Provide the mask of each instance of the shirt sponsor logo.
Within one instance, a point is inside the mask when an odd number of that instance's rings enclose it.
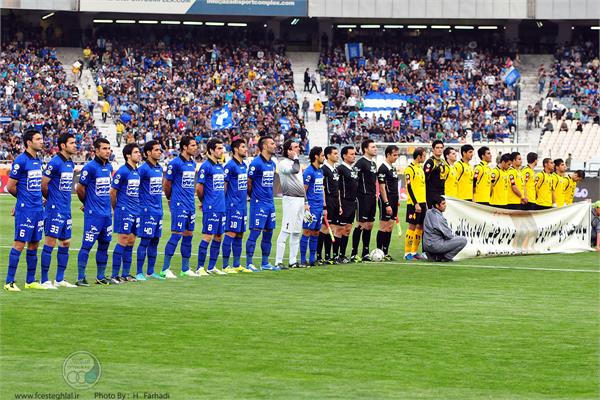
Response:
[[[39,170],[32,170],[28,171],[27,178],[27,191],[33,192],[34,191],[41,191],[42,172],[41,169],[37,169]]]
[[[247,179],[248,177],[246,173],[241,173],[239,174],[238,175],[238,190],[242,190],[246,191],[247,189]]]
[[[274,175],[274,171],[263,171],[262,179],[260,184],[264,187],[273,187]]]
[[[128,182],[126,190],[126,195],[132,197],[138,197],[139,195],[139,186],[140,180],[138,179],[129,179]]]
[[[162,194],[162,178],[160,177],[151,177],[149,180],[149,191],[151,195],[158,194]]]
[[[213,175],[213,190],[216,191],[224,191],[224,174],[217,174]]]
[[[110,184],[110,177],[102,177],[96,179],[96,188],[95,192],[97,196],[102,197],[109,196]]]
[[[71,192],[72,188],[73,174],[72,172],[64,172],[60,174],[59,189],[61,191],[66,191]]]
[[[324,186],[323,185],[323,178],[321,177],[319,177],[315,179],[314,188],[314,192],[317,193],[323,193]]]
[[[194,188],[194,178],[195,172],[193,171],[183,171],[182,174],[182,180],[181,182],[182,188]]]

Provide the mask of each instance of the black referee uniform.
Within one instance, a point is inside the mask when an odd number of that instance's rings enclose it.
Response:
[[[425,175],[426,195],[427,208],[433,208],[432,200],[438,196],[443,196],[445,192],[445,180],[447,176],[447,168],[443,159],[436,159],[436,158],[432,156],[423,164],[423,170]]]
[[[325,207],[327,211],[327,221],[332,225],[340,225],[340,207],[339,174],[336,168],[331,166],[326,161],[322,167],[324,179],[325,201]],[[339,250],[340,238],[336,236],[336,241],[332,244],[330,235],[321,231],[320,236],[325,248],[325,262],[333,264],[339,255]],[[321,258],[321,250],[318,248],[318,257]],[[331,256],[331,250],[333,244],[333,259]]]
[[[357,196],[358,212],[358,222],[375,222],[376,202],[377,168],[375,162],[363,157],[356,162],[355,166],[358,171],[358,179],[359,183]],[[351,258],[357,259],[361,233],[363,243],[362,260],[366,261],[370,261],[369,256],[369,247],[370,243],[371,229],[365,229],[360,227],[355,227],[353,234],[352,253]]]
[[[340,201],[342,209],[342,213],[339,217],[339,226],[351,225],[354,223],[357,204],[356,200],[358,188],[358,172],[356,168],[344,163],[342,163],[336,168],[339,175],[339,187]],[[342,236],[340,242],[340,247],[339,251],[338,262],[347,263],[348,259],[345,257],[348,241],[348,236]]]
[[[380,213],[380,221],[387,221],[396,220],[398,213],[399,192],[398,189],[398,177],[397,170],[386,162],[384,162],[379,166],[377,177],[380,184],[384,184],[388,202],[387,204],[392,210],[392,214],[387,214],[386,209],[386,203],[384,203],[381,193],[378,200]],[[392,232],[384,232],[380,230],[377,235],[377,248],[381,249],[384,252],[386,256],[389,256],[389,244],[390,246]]]

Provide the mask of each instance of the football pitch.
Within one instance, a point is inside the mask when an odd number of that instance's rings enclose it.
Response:
[[[76,393],[79,399],[116,398],[231,399],[278,398],[303,399],[344,398],[383,399],[599,399],[600,350],[600,254],[594,253],[477,259],[441,264],[402,261],[403,241],[394,233],[391,253],[396,262],[326,266],[309,269],[132,283],[116,286],[34,291],[24,290],[25,256],[21,257],[17,278],[22,293],[0,293],[0,399],[12,399],[29,394]],[[63,365],[70,353],[86,350],[98,359],[101,370],[97,383],[90,389],[73,389],[65,382]],[[3,281],[13,237],[12,196],[0,196],[0,277]],[[73,197],[73,239],[66,279],[75,282],[77,250],[81,243],[83,217],[77,199]],[[169,236],[170,217],[167,210],[157,266],[161,267],[164,245]],[[195,265],[201,227],[197,223],[191,263]],[[95,276],[95,252],[91,252],[87,278]],[[173,272],[180,272],[179,248],[172,262]],[[50,274],[53,279],[56,268],[56,249]],[[282,203],[277,199],[278,221]],[[262,254],[258,245],[254,261]]]

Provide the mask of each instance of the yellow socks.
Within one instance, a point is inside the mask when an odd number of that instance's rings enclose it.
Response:
[[[414,239],[412,245],[412,253],[414,254],[418,253],[419,248],[421,241],[423,233],[422,229],[417,228],[414,232]]]
[[[405,234],[405,255],[410,254],[414,245],[415,235],[415,231],[413,230],[407,229],[406,233]]]

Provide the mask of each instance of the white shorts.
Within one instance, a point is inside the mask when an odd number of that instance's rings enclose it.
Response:
[[[281,231],[288,233],[301,233],[302,229],[304,214],[304,197],[295,197],[283,196],[282,203],[282,208],[283,214]]]

